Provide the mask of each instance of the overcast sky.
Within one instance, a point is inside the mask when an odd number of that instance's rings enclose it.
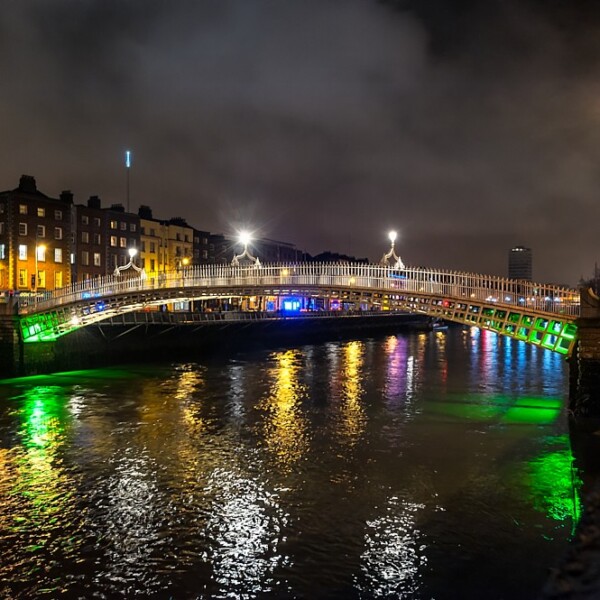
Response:
[[[79,204],[98,194],[106,205],[126,202],[125,149],[133,151],[130,194],[131,209],[150,204],[157,219],[183,215],[196,228],[228,234],[245,227],[262,236],[290,242],[313,254],[329,250],[377,260],[390,246],[386,235],[392,227],[399,232],[397,249],[406,264],[506,275],[508,249],[515,244],[533,248],[535,280],[575,284],[581,275],[590,276],[600,255],[600,43],[598,10],[593,2],[549,0],[256,0],[0,0],[0,118],[2,126],[0,189],[14,189],[21,174],[35,175],[40,190],[53,197],[70,188]]]

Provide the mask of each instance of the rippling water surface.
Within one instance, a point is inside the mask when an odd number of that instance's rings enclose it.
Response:
[[[565,413],[568,368],[560,356],[484,331],[453,328],[441,333],[415,333],[357,341],[327,343],[185,364],[78,372],[8,381],[0,384],[0,595],[5,598],[362,598],[509,599],[535,597],[564,548],[578,514],[579,481],[571,457]]]

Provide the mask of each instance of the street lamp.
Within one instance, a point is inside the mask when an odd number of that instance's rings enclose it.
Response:
[[[118,276],[124,271],[130,268],[139,273],[142,279],[145,279],[146,275],[144,269],[139,267],[134,264],[134,259],[138,252],[136,248],[133,247],[128,249],[129,261],[126,265],[120,267],[116,266],[114,272],[113,270],[113,275]]]
[[[393,230],[389,232],[388,237],[391,244],[389,252],[385,253],[381,259],[380,264],[384,266],[388,266],[388,261],[392,258],[394,262],[393,267],[395,269],[404,269],[405,266],[400,257],[396,254],[395,249],[395,242],[397,238],[397,232]]]
[[[248,250],[248,246],[252,240],[251,235],[245,231],[241,231],[238,237],[238,241],[244,246],[243,252],[239,255],[234,255],[231,264],[233,266],[239,266],[239,261],[244,258],[246,258],[253,262],[256,267],[260,267],[260,262],[258,258],[251,255]]]

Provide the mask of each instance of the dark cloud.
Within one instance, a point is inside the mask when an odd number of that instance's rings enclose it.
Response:
[[[589,274],[597,257],[596,228],[600,171],[596,165],[600,142],[599,11],[592,2],[428,0],[185,1],[25,0],[6,4],[0,23],[0,73],[4,85],[0,105],[5,150],[0,171],[5,188],[13,187],[22,173],[35,174],[40,188],[51,195],[71,188],[82,203],[90,194],[100,194],[106,203],[125,201],[124,149],[131,148],[134,154],[131,187],[132,206],[151,204],[157,217],[184,216],[197,228],[228,232],[243,224],[268,237],[290,241],[315,254],[326,249],[378,259],[387,247],[387,229],[396,227],[401,235],[398,247],[406,263],[505,274],[507,250],[513,244],[530,245],[534,252],[534,275],[541,280],[575,283],[581,274]]]

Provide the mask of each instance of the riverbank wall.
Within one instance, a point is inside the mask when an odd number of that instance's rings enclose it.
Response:
[[[411,330],[426,330],[431,328],[431,319],[421,315],[399,314],[387,314],[379,316],[363,316],[359,315],[312,318],[308,317],[244,320],[227,319],[198,322],[179,312],[175,321],[171,315],[165,315],[164,321],[155,321],[150,323],[130,322],[114,319],[85,327],[53,341],[21,344],[7,326],[6,341],[3,345],[6,356],[0,367],[0,378],[31,375],[142,362],[156,362],[188,360],[199,357],[230,353],[239,350],[256,350],[381,334],[391,334]]]

